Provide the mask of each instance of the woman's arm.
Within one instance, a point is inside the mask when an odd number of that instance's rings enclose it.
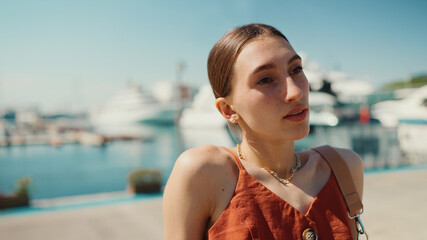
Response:
[[[166,186],[163,198],[163,209],[165,229],[165,239],[203,239],[207,220],[210,215],[210,207],[212,203],[206,187],[207,180],[206,170],[203,164],[203,160],[196,159],[195,150],[190,150],[183,153],[177,160]]]
[[[228,159],[226,151],[217,146],[208,145],[188,150],[181,155],[176,162],[173,170],[166,186],[163,199],[163,209],[165,229],[165,239],[203,239],[204,235],[207,230],[207,225],[211,217],[216,218],[222,211],[222,205],[227,204],[231,195],[234,190],[233,180],[237,180],[233,169],[234,163]],[[232,193],[227,195],[230,191]]]

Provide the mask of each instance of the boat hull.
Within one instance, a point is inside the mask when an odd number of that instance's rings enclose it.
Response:
[[[128,111],[111,111],[101,112],[95,113],[90,115],[90,120],[93,125],[107,125],[130,124],[138,123],[157,124],[173,124],[175,123],[178,110],[167,108],[155,107],[151,107],[151,109],[144,109]]]

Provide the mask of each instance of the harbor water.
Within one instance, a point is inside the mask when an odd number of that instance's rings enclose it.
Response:
[[[206,129],[193,132],[181,129],[174,125],[168,126],[147,126],[152,133],[153,139],[142,141],[114,141],[102,146],[88,146],[77,144],[67,144],[57,147],[46,145],[0,147],[0,192],[4,194],[12,192],[19,178],[31,177],[32,181],[30,190],[32,199],[42,199],[108,192],[123,191],[127,188],[127,177],[131,171],[142,168],[158,169],[162,172],[163,185],[165,184],[177,158],[184,150],[198,145],[213,144],[231,147],[236,143],[231,137],[230,132],[225,129]],[[378,124],[364,124],[355,123],[330,127],[318,127],[312,128],[309,136],[296,142],[296,150],[300,151],[324,144],[329,144],[333,146],[353,149],[364,158],[366,169],[389,168],[409,163],[400,150],[396,130],[385,128]]]

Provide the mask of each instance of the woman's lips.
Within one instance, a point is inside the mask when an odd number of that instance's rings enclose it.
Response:
[[[308,112],[306,108],[302,108],[301,110],[299,109],[292,110],[291,113],[290,113],[283,118],[290,121],[297,122],[302,121],[306,119]]]

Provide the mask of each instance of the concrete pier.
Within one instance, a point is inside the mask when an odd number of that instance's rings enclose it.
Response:
[[[58,239],[66,240],[83,239],[99,240],[126,239],[145,239],[150,240],[163,239],[163,223],[161,201],[163,200],[159,197],[150,199],[87,207],[52,211],[43,211],[39,213],[23,214],[14,214],[0,217],[0,239],[21,240],[28,239],[35,240]],[[425,215],[427,211],[427,167],[416,170],[400,170],[366,175],[365,180],[364,200],[365,212],[362,217],[370,239],[380,240],[391,239],[426,239],[424,229],[427,222]]]

